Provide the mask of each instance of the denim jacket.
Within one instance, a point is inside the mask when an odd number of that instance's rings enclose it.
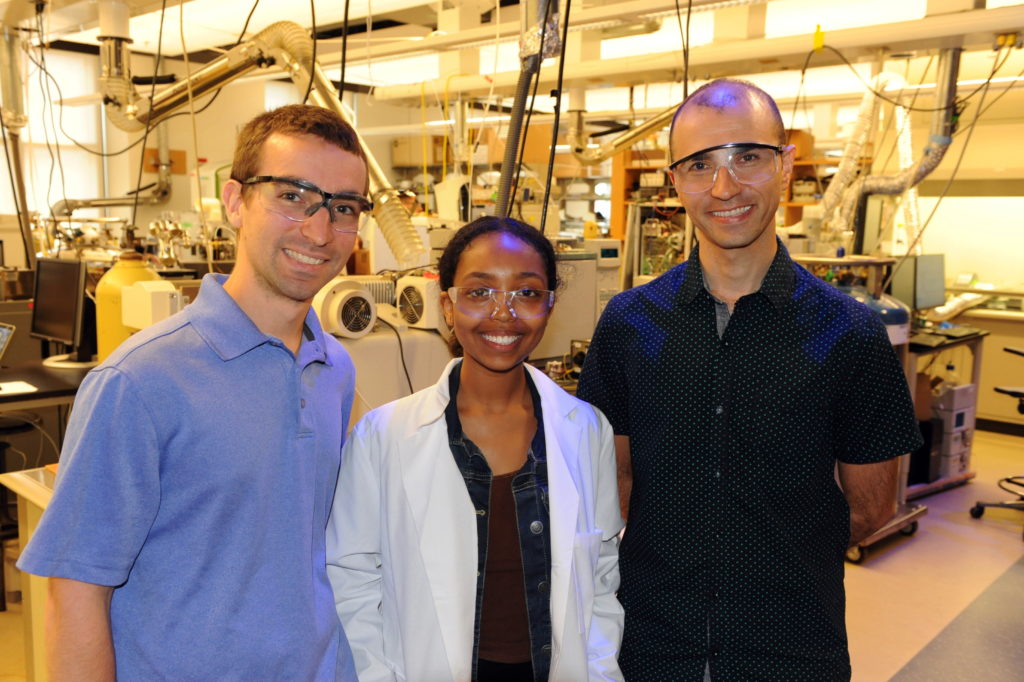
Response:
[[[528,372],[526,376],[532,399],[537,428],[524,464],[513,478],[512,485],[524,575],[533,675],[535,682],[542,682],[548,679],[551,655],[550,576],[551,555],[549,525],[547,468],[541,399]],[[459,388],[461,364],[452,370],[449,376],[450,401],[445,411],[451,452],[462,476],[477,514],[478,565],[476,591],[473,655],[473,681],[477,680],[481,617],[485,585],[484,581],[488,543],[490,493],[492,473],[480,449],[464,434],[458,413],[456,396]]]

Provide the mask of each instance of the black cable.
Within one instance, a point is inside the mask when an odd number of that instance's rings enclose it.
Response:
[[[1022,69],[1006,86],[987,106],[979,110],[977,116],[981,116],[986,112],[1014,86],[1015,82],[1024,76],[1024,69]],[[953,133],[953,137],[955,137],[962,131],[957,131]]]
[[[306,91],[302,101],[304,105],[308,101],[313,85],[316,67],[317,49],[317,42],[316,38],[317,34],[315,7],[315,0],[310,0],[311,21],[312,53],[310,68],[310,76]]]
[[[993,68],[983,86],[981,98],[979,102],[979,111],[974,117],[969,125],[966,139],[946,184],[938,196],[931,211],[919,230],[914,240],[908,245],[906,254],[894,264],[888,276],[881,287],[883,291],[887,290],[900,267],[913,254],[913,250],[920,241],[946,195],[947,195],[956,177],[983,109],[983,104],[992,78],[997,70],[1001,65],[994,63]]]
[[[154,59],[154,76],[159,74],[162,55],[162,46],[163,30],[167,0],[161,0],[160,20],[158,30],[158,37],[157,50]],[[152,115],[147,118],[145,131],[143,137],[143,148],[140,157],[139,169],[135,186],[140,187],[146,160],[145,143],[152,128]],[[136,192],[133,199],[131,225],[136,225],[137,211],[140,193]],[[156,82],[154,78],[151,86],[150,99],[150,108],[155,98]]]
[[[255,0],[248,14],[238,38],[232,47],[237,47],[242,41],[255,11],[261,0]],[[194,115],[201,114],[210,107],[222,91],[223,85],[212,94],[212,96],[204,105],[194,112]],[[178,116],[188,115],[192,112],[183,111],[168,116],[163,120],[167,121]]]
[[[350,0],[345,0],[342,30],[343,31],[341,48],[340,73],[340,80],[338,88],[338,92],[339,100],[342,99],[345,81],[347,58],[347,41],[349,29],[349,12]]]
[[[555,93],[554,116],[552,131],[552,139],[549,150],[548,164],[543,201],[541,207],[541,214],[539,231],[544,234],[552,181],[555,154],[560,122],[560,108],[562,96],[563,80],[567,37],[571,4],[571,0],[566,0],[563,19],[563,29],[560,49],[559,66]]]
[[[540,32],[537,69],[534,75],[534,82],[525,124],[523,125],[519,152],[515,165],[515,171],[509,200],[513,202],[518,191],[519,180],[522,170],[523,160],[525,153],[525,148],[539,84],[544,56],[543,51],[547,25],[554,4],[558,0],[548,0],[544,17],[540,23]]]
[[[931,56],[926,64],[917,88],[916,87],[910,101],[910,106],[913,106],[921,91],[921,87],[926,79],[932,63],[935,57]],[[900,135],[905,131],[901,129],[895,132],[895,139],[885,159],[880,168],[886,168],[893,155],[897,151]],[[881,147],[881,143],[890,128],[895,120],[895,116],[890,116],[887,121],[886,130],[884,130],[879,143],[879,147]],[[908,114],[906,121],[906,126],[910,126],[912,122]],[[901,98],[904,89],[902,87],[897,98]],[[874,162],[871,166],[875,167]],[[908,70],[909,68],[909,59],[908,61]]]
[[[63,103],[58,113],[58,125],[62,133],[77,147],[88,153],[98,156],[105,157],[112,157],[125,153],[136,146],[143,141],[141,137],[124,148],[116,152],[99,152],[89,148],[70,135],[63,127]],[[27,53],[31,63],[44,72],[56,89],[60,100],[64,99],[59,83],[54,76],[32,57],[31,53]]]
[[[65,177],[59,145],[59,137],[57,133],[57,127],[54,123],[52,97],[44,77],[46,71],[45,62],[45,54],[43,41],[44,29],[42,21],[42,10],[44,6],[40,6],[35,16],[36,27],[39,37],[40,60],[42,67],[40,74],[40,88],[43,99],[44,106],[48,111],[50,118],[50,126],[54,135],[53,147],[51,147],[45,112],[42,119],[45,144],[50,158],[50,164],[46,202],[50,205],[50,190],[53,186],[54,163],[59,168],[61,181],[61,191],[62,197],[66,202]]]
[[[988,85],[995,74],[1006,63],[1012,50],[1007,52],[1007,54],[1001,63],[994,65],[992,73],[985,82],[963,97],[956,99],[952,104],[931,108],[916,107],[907,111],[929,112],[942,111],[957,107],[959,103],[965,102],[972,98]],[[838,49],[826,44],[822,48],[829,50],[837,55],[857,77],[867,90],[871,92],[881,99],[892,104],[899,104],[899,103],[872,88],[851,63]],[[805,61],[804,69],[806,69],[811,57],[816,52],[813,48]]]
[[[684,64],[683,77],[683,100],[687,98],[688,94],[689,64],[690,28],[690,21],[692,13],[692,0],[688,0],[687,7],[685,33],[682,23],[681,15],[682,11],[678,0],[675,0],[677,22],[679,29],[681,38]]]
[[[398,342],[399,349],[399,353],[404,373],[409,387],[410,395],[415,392],[411,380],[405,358],[404,349],[399,331],[396,327],[386,320],[378,316],[378,320],[383,323],[394,331]]]
[[[71,136],[63,127],[62,106],[58,118],[58,124],[62,133],[77,147],[86,152],[97,156],[110,158],[126,153],[145,140],[145,136],[140,137],[126,147],[114,152],[102,152],[91,149]],[[241,43],[260,0],[255,1],[246,19],[241,32],[233,47],[235,47]],[[63,96],[58,82],[51,73],[34,60],[29,52],[29,60],[38,67],[42,68],[57,90],[59,99],[63,100]],[[223,88],[221,85],[210,97],[194,114],[198,115],[206,111],[216,100]],[[164,121],[181,116],[190,115],[190,111],[183,111],[167,116]],[[207,93],[199,97],[209,96]]]

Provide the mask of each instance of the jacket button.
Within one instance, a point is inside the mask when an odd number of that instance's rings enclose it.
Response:
[[[305,408],[306,404],[306,402],[304,398],[300,399],[300,406],[301,408]]]
[[[550,644],[546,644],[541,647],[541,651],[543,655],[548,656],[552,655],[551,654],[552,648]]]
[[[533,534],[539,534],[543,532],[544,526],[542,522],[538,520],[534,520],[529,526],[530,530]]]
[[[538,589],[542,594],[546,594],[549,590],[549,584],[547,581],[543,581],[538,584]]]

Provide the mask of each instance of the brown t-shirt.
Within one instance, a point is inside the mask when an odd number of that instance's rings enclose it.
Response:
[[[492,477],[488,525],[488,543],[483,590],[479,658],[500,663],[517,663],[531,660],[529,632],[523,570],[512,486],[512,480],[516,472]]]

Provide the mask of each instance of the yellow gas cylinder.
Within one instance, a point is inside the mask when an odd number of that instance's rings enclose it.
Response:
[[[130,336],[135,330],[122,324],[122,288],[139,281],[162,279],[159,274],[144,260],[142,255],[133,251],[123,251],[112,267],[98,281],[95,292],[97,323],[97,360],[102,361],[113,352],[116,347]]]

